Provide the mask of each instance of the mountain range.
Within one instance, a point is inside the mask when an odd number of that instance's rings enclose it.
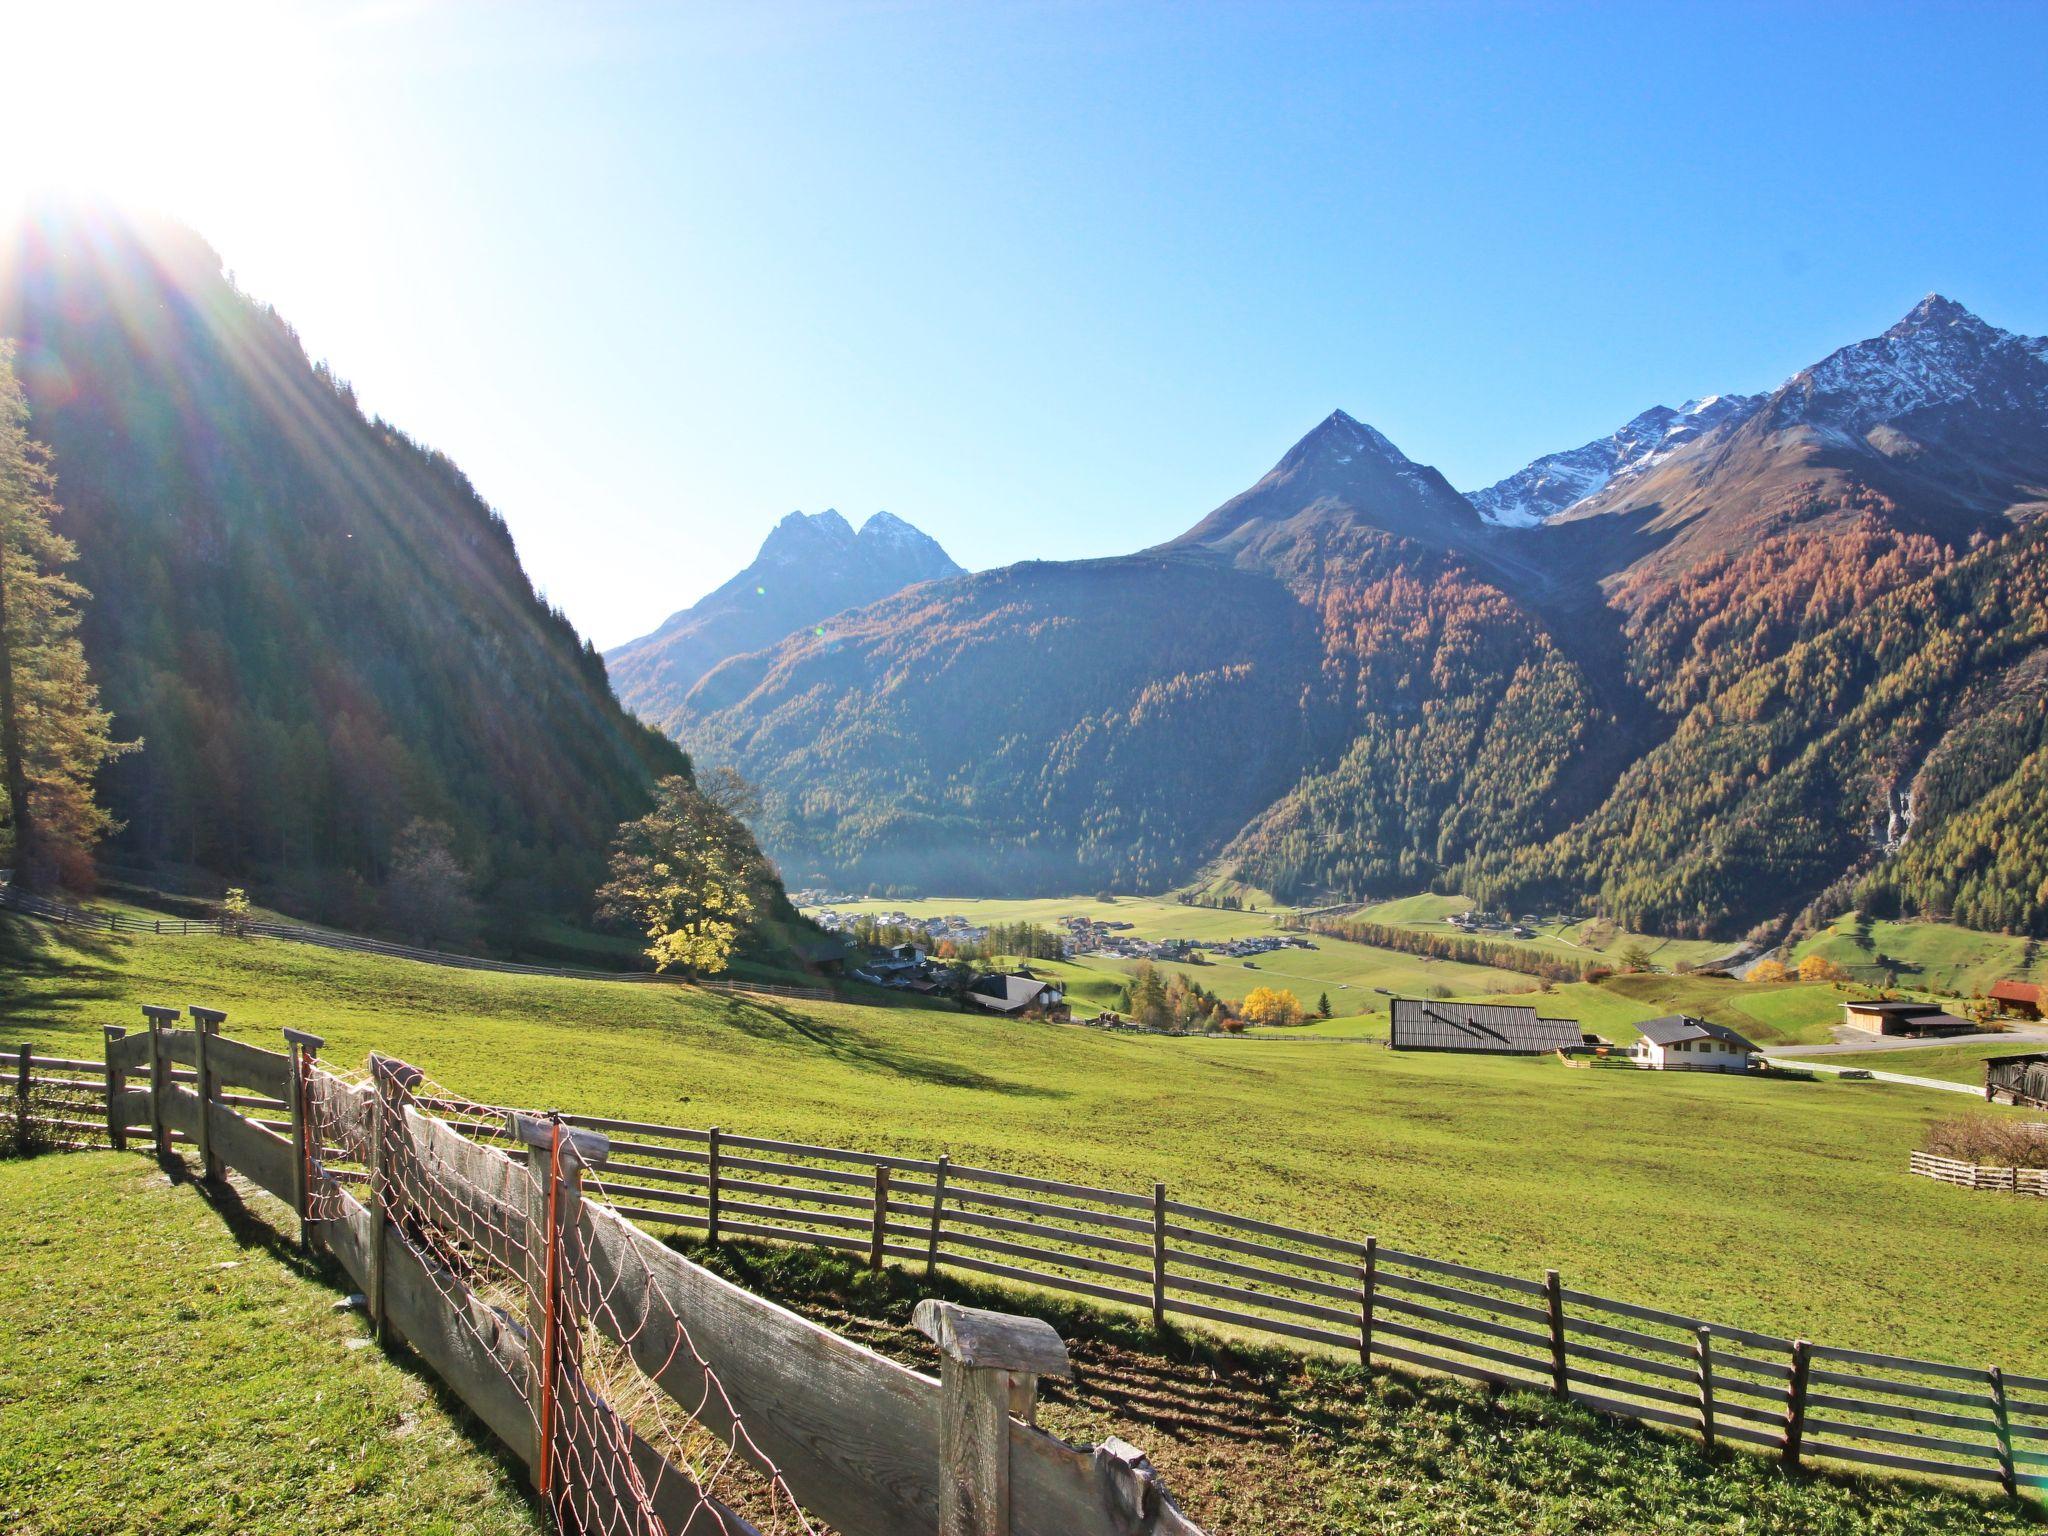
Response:
[[[814,514],[791,512],[771,531],[751,564],[697,603],[670,616],[654,632],[604,653],[613,685],[622,702],[650,724],[671,725],[690,690],[707,671],[729,657],[760,649],[843,611],[872,603],[922,581],[960,574],[961,569],[934,539],[884,510],[872,514],[857,532],[835,508]]]
[[[1726,936],[1853,893],[1872,905],[2033,932],[2048,926],[2044,794],[2040,511],[2048,504],[2048,341],[2010,334],[1933,294],[1881,335],[1846,346],[1763,395],[1717,395],[1640,414],[1617,431],[1464,496],[1364,422],[1333,412],[1257,482],[1160,547],[1112,560],[1040,562],[928,582],[712,666],[662,720],[703,759],[735,765],[767,791],[766,843],[794,879],[976,894],[1151,886],[1204,874],[1237,878],[1290,899],[1354,899],[1436,883],[1498,902],[1597,901],[1622,919],[1672,931]]]

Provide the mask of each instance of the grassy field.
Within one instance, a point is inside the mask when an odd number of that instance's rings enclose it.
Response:
[[[680,989],[469,973],[256,940],[83,940],[10,919],[0,921],[0,1044],[24,1038],[67,1055],[98,1055],[102,1023],[139,1024],[138,1004],[205,1002],[228,1010],[228,1032],[259,1042],[287,1023],[321,1032],[344,1063],[381,1047],[476,1097],[929,1155],[1135,1189],[1164,1178],[1178,1197],[1529,1275],[1554,1265],[1585,1289],[1846,1345],[2048,1370],[2048,1340],[2011,1322],[2038,1309],[2038,1251],[2048,1232],[2048,1203],[1990,1200],[1902,1173],[1925,1124],[1950,1108],[1913,1089],[1566,1069],[1552,1061],[1403,1054],[1305,1041],[1168,1040],[921,1011],[757,1001]],[[1953,1283],[1960,1254],[1969,1254],[1970,1284]]]
[[[1709,963],[1728,955],[1735,946],[1723,940],[1686,940],[1639,933],[1619,927],[1608,920],[1588,918],[1537,923],[1532,939],[1517,939],[1507,932],[1488,931],[1478,936],[1488,941],[1510,944],[1518,948],[1569,958],[1615,961],[1623,950],[1639,944],[1655,964],[1669,970]],[[1353,914],[1361,919],[1437,934],[1452,932],[1444,920],[1475,905],[1466,897],[1425,893],[1366,906]]]
[[[1856,1066],[1982,1086],[1985,1060],[2010,1055],[2048,1053],[2048,1045],[2041,1042],[2022,1043],[1980,1040],[1967,1043],[1929,1046],[1850,1057],[1839,1055],[1816,1059],[1837,1066]],[[1798,1060],[1796,1052],[1785,1059]]]
[[[147,1158],[107,1152],[0,1162],[0,1228],[7,1240],[0,1272],[0,1527],[16,1536],[155,1536],[202,1532],[417,1533],[421,1536],[495,1536],[550,1528],[523,1492],[523,1475],[424,1373],[371,1348],[361,1315],[333,1310],[340,1291],[320,1279],[269,1223],[253,1215],[227,1222],[189,1187],[174,1187]]]
[[[1897,986],[1957,998],[1983,995],[1997,980],[2048,980],[2048,952],[2036,941],[1925,921],[1860,923],[1852,912],[1796,947],[1797,958],[1816,953],[1846,968],[1857,980],[1879,985],[1895,974]]]

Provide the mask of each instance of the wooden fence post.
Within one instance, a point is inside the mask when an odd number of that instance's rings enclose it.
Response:
[[[1374,1312],[1376,1296],[1377,1238],[1373,1235],[1366,1238],[1364,1244],[1364,1256],[1360,1269],[1360,1325],[1359,1354],[1361,1366],[1370,1366],[1374,1327]]]
[[[199,1101],[197,1111],[197,1139],[202,1176],[207,1182],[218,1183],[225,1178],[225,1169],[213,1146],[211,1124],[212,1109],[219,1096],[219,1085],[209,1060],[209,1037],[217,1035],[226,1016],[221,1010],[193,1006],[188,1009],[194,1023],[195,1043],[195,1085]]]
[[[875,1166],[873,1188],[873,1213],[868,1260],[868,1268],[875,1273],[882,1269],[891,1172],[888,1164],[882,1163]]]
[[[708,1182],[707,1243],[716,1244],[720,1239],[720,1189],[721,1127],[713,1126],[708,1131]]]
[[[1785,1420],[1783,1458],[1789,1468],[1799,1467],[1803,1441],[1811,1345],[1806,1339],[1793,1341]]]
[[[17,1082],[17,1152],[25,1154],[29,1147],[30,1133],[30,1086],[32,1062],[32,1051],[29,1044],[25,1043],[19,1047]]]
[[[156,1156],[161,1160],[170,1158],[171,1150],[165,1104],[169,1083],[169,1064],[163,1042],[163,1031],[171,1026],[179,1016],[179,1010],[171,1007],[144,1004],[142,1010],[148,1023],[150,1034],[149,1061],[149,1085],[151,1124]]]
[[[1155,1181],[1153,1191],[1152,1313],[1153,1327],[1162,1334],[1166,1326],[1166,1265],[1167,1259],[1166,1236],[1166,1187],[1163,1181]]]
[[[1055,1329],[1041,1320],[985,1311],[929,1298],[917,1303],[912,1324],[941,1349],[939,1536],[1009,1536],[1011,1529],[1010,1416],[1033,1422],[1039,1377],[1071,1378],[1067,1349]]]
[[[382,1342],[385,1331],[385,1261],[394,1195],[392,1184],[391,1147],[404,1130],[404,1095],[423,1079],[422,1072],[390,1057],[373,1054],[370,1061],[373,1089],[366,1107],[370,1137],[369,1185],[370,1206],[368,1310],[376,1336]]]
[[[1989,1382],[2001,1486],[2008,1497],[2016,1497],[2018,1491],[2007,1396],[2002,1368],[1994,1365],[1988,1368],[1987,1374]]]
[[[566,1314],[578,1289],[573,1272],[580,1229],[580,1203],[584,1170],[602,1166],[609,1156],[609,1139],[596,1133],[570,1129],[556,1117],[542,1118],[510,1112],[512,1136],[529,1149],[528,1304],[527,1342],[536,1426],[532,1471],[536,1488],[544,1497],[553,1491],[559,1383],[578,1368],[581,1320]]]
[[[299,1240],[302,1251],[312,1252],[314,1233],[311,1211],[312,1167],[315,1156],[307,1097],[307,1084],[312,1062],[325,1042],[320,1036],[286,1027],[283,1031],[289,1052],[288,1101],[294,1149],[292,1189],[294,1209],[299,1225]]]
[[[1561,1280],[1559,1270],[1546,1270],[1545,1287],[1551,1345],[1553,1393],[1560,1399],[1569,1397],[1569,1373]]]
[[[1696,1373],[1702,1436],[1706,1447],[1710,1450],[1714,1448],[1716,1440],[1711,1332],[1709,1326],[1701,1325],[1696,1329],[1695,1338]]]
[[[942,1153],[937,1162],[927,1248],[926,1276],[928,1280],[936,1276],[942,1231],[942,1216],[950,1156]]]
[[[106,1063],[105,1068],[107,1111],[107,1126],[110,1143],[114,1150],[126,1150],[126,1139],[122,1102],[125,1091],[125,1074],[114,1062],[114,1045],[125,1037],[126,1031],[121,1026],[107,1025],[103,1029]]]

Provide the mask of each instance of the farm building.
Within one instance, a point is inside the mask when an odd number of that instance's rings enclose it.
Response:
[[[2039,984],[2007,980],[1994,984],[1988,995],[2001,1013],[2037,1020],[2043,1017],[2043,987]]]
[[[1986,1060],[1986,1097],[1990,1102],[2048,1108],[2048,1054],[2027,1054]]]
[[[1390,1044],[1393,1049],[1531,1055],[1580,1048],[1585,1042],[1577,1021],[1541,1018],[1532,1006],[1454,1003],[1396,997],[1392,1002]]]
[[[1025,976],[998,973],[979,976],[970,985],[964,995],[965,1000],[995,1013],[1012,1016],[1066,1017],[1066,1008],[1063,991],[1057,986]]]
[[[1635,1063],[1648,1069],[1741,1072],[1752,1069],[1760,1048],[1732,1029],[1691,1016],[1668,1015],[1638,1024],[1641,1038],[1628,1051]]]
[[[1976,1026],[1969,1021],[1947,1013],[1938,1004],[1910,1001],[1873,1001],[1844,1003],[1844,1023],[1848,1027],[1880,1035],[1943,1035],[1975,1032]]]

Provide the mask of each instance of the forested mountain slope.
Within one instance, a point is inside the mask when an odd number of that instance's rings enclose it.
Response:
[[[1601,900],[1630,921],[1725,937],[1864,879],[1872,899],[2001,926],[2048,927],[2048,905],[2018,871],[2040,773],[2031,631],[1997,603],[2032,601],[2033,519],[2048,497],[2048,343],[2001,330],[1933,295],[1884,333],[1841,349],[1771,392],[1645,412],[1609,437],[1546,459],[1468,499],[1361,421],[1334,412],[1253,486],[1147,557],[1028,567],[949,584],[944,599],[879,605],[707,676],[675,718],[690,740],[768,786],[771,843],[796,875],[961,891],[1047,890],[1180,879],[1208,860],[1286,897],[1338,899],[1458,882],[1501,900]]]
[[[688,692],[707,671],[729,657],[758,650],[843,611],[876,602],[918,582],[960,574],[960,568],[935,540],[889,512],[875,512],[856,532],[835,509],[816,514],[792,512],[771,531],[753,562],[706,597],[669,617],[657,630],[605,653],[611,679],[621,701],[642,718],[664,728],[674,721]]]
[[[226,280],[218,257],[191,233],[94,210],[45,207],[0,243],[0,335],[15,337],[35,434],[52,448],[65,530],[80,549],[75,573],[89,591],[83,638],[119,734],[146,744],[107,772],[103,791],[128,827],[111,851],[125,863],[190,865],[294,895],[304,909],[347,918],[384,879],[396,834],[416,817],[446,822],[482,894],[505,908],[584,910],[614,824],[645,809],[655,776],[687,769],[682,752],[619,709],[598,656],[534,593],[506,528],[451,461],[361,412],[348,388],[309,361],[290,327]]]

